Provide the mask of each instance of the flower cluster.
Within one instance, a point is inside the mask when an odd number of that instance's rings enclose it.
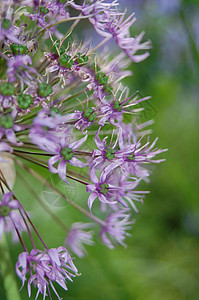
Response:
[[[88,218],[90,223],[75,221],[69,228],[66,220],[61,220],[47,207],[47,211],[52,217],[66,232],[65,246],[71,249],[74,254],[80,257],[84,256],[86,252],[83,244],[93,245],[94,228],[97,228],[102,242],[111,249],[117,244],[125,245],[125,238],[134,221],[131,216],[133,212],[138,212],[136,202],[142,202],[147,191],[139,189],[140,182],[148,180],[150,173],[149,164],[160,162],[164,159],[156,159],[155,156],[165,151],[154,147],[158,139],[151,143],[146,130],[142,130],[151,123],[149,121],[138,125],[142,102],[149,101],[150,97],[139,97],[139,91],[130,96],[128,88],[123,85],[122,79],[132,74],[128,69],[131,62],[140,62],[149,55],[145,50],[150,49],[150,42],[141,42],[144,33],[132,37],[129,30],[135,21],[134,13],[127,17],[127,11],[120,12],[117,0],[107,4],[102,0],[83,0],[81,5],[73,0],[32,1],[34,0],[10,1],[2,0],[0,6],[0,62],[1,66],[0,81],[0,185],[2,197],[0,199],[0,239],[3,234],[12,231],[14,240],[20,240],[24,252],[20,254],[16,266],[16,273],[22,281],[22,287],[27,279],[28,295],[31,296],[31,283],[38,289],[36,297],[41,293],[44,299],[51,295],[50,287],[60,299],[52,282],[56,282],[67,291],[66,280],[71,280],[78,272],[68,251],[63,247],[49,249],[33,224],[29,216],[12,190],[8,174],[14,172],[14,163],[23,172],[28,172],[62,197]],[[30,168],[28,162],[48,170],[49,174],[56,174],[64,184],[69,185],[71,181],[77,181],[88,194],[88,198],[79,205],[68,198],[65,194],[43,178],[42,174]],[[102,39],[94,49],[91,43],[74,40],[72,32],[82,20],[88,20]],[[116,42],[118,52],[111,52],[105,45],[111,38]],[[23,230],[29,235],[33,249],[28,250],[23,240]],[[32,229],[44,247],[43,252],[35,246]],[[99,209],[101,218],[95,215]],[[33,197],[38,197],[32,188]],[[10,170],[10,161],[14,162]],[[26,181],[26,186],[32,187]]]

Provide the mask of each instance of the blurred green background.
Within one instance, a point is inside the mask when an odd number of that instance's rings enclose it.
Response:
[[[146,31],[145,39],[150,39],[152,43],[151,56],[145,61],[138,64],[132,64],[133,76],[125,80],[132,92],[138,90],[145,96],[151,95],[152,99],[149,104],[145,104],[145,112],[142,116],[143,121],[153,118],[155,122],[152,126],[152,138],[159,137],[158,146],[169,150],[161,156],[166,157],[166,162],[154,166],[151,181],[148,187],[151,192],[146,198],[143,206],[139,206],[140,213],[136,218],[136,222],[131,232],[132,236],[127,238],[127,248],[119,247],[111,251],[98,241],[96,247],[87,247],[88,253],[87,257],[75,260],[75,264],[82,275],[74,279],[74,283],[68,284],[70,290],[65,293],[62,289],[56,288],[63,299],[95,300],[177,300],[195,300],[199,298],[199,200],[199,186],[198,181],[199,161],[198,157],[199,149],[198,131],[199,127],[199,86],[199,1],[143,0],[119,1],[121,5],[128,7],[128,13],[136,11],[137,21],[132,30],[132,34],[137,34],[141,31]],[[65,235],[43,210],[39,208],[30,192],[29,198],[26,202],[26,209],[31,209],[34,222],[50,247],[58,247],[65,238]],[[72,207],[67,206],[63,209],[49,203],[52,209],[62,218],[68,218],[65,223],[70,223],[71,219],[79,220],[79,216]],[[12,246],[11,253],[14,264],[21,249],[20,245]],[[39,194],[42,188],[42,184],[32,182],[32,186]],[[20,291],[21,299],[28,299],[26,286]],[[15,191],[20,194],[27,194],[22,183]],[[76,200],[84,196],[81,190],[76,193]],[[0,299],[7,300],[3,289],[1,289]]]

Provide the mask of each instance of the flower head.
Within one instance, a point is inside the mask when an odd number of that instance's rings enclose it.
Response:
[[[29,272],[30,276],[28,280],[28,292],[29,298],[31,295],[31,284],[33,283],[38,289],[36,299],[37,299],[40,292],[43,296],[43,299],[45,299],[48,292],[51,298],[50,287],[51,287],[58,299],[61,299],[55,289],[53,282],[57,282],[63,289],[67,290],[66,280],[72,281],[72,277],[75,277],[77,273],[77,270],[67,250],[63,246],[58,248],[52,248],[45,252],[35,249],[33,249],[30,253],[26,252],[21,253],[18,258],[18,262],[16,264],[16,272],[19,277],[22,281],[22,288],[27,278],[26,278]]]
[[[131,225],[135,222],[129,220],[130,218],[129,210],[127,209],[128,210],[123,209],[123,210],[115,212],[109,215],[106,220],[106,224],[101,228],[100,235],[104,244],[106,244],[109,248],[113,249],[114,248],[113,241],[124,246],[126,246],[124,242],[125,238],[130,235],[130,234],[125,231],[131,229]]]
[[[69,232],[65,241],[65,245],[70,247],[73,252],[79,257],[83,257],[86,253],[86,252],[85,248],[83,244],[92,245],[95,243],[92,240],[93,231],[84,231],[87,229],[91,228],[93,224],[89,223],[83,223],[79,222],[77,223],[73,223],[73,224]]]

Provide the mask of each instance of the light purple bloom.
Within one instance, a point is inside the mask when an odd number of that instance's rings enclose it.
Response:
[[[110,204],[111,205],[116,204],[116,200],[113,200],[115,191],[115,186],[111,185],[111,179],[110,172],[114,170],[117,166],[118,165],[111,164],[105,168],[104,169],[101,174],[99,180],[95,173],[96,171],[93,167],[90,171],[90,178],[93,183],[94,184],[88,184],[86,188],[87,192],[91,193],[88,199],[88,207],[91,214],[91,210],[94,200],[98,197],[101,202],[106,204]]]
[[[99,180],[95,173],[96,171],[95,167],[91,168],[90,172],[90,176],[91,180],[94,184],[87,185],[87,192],[91,193],[88,199],[88,205],[90,212],[94,200],[98,197],[102,204],[106,204],[116,211],[119,207],[123,207],[128,208],[128,202],[132,207],[137,214],[138,210],[135,205],[133,201],[138,201],[142,203],[145,194],[150,193],[147,191],[140,191],[136,190],[141,180],[134,177],[126,176],[120,172],[117,163],[111,163],[104,168],[101,174]]]
[[[127,8],[123,13],[119,13],[116,7],[118,4],[116,0],[111,3],[103,3],[103,1],[98,1],[94,2],[94,4],[92,0],[90,2],[84,1],[82,5],[77,5],[72,2],[71,6],[78,10],[81,10],[82,14],[89,17],[89,21],[93,24],[96,31],[102,36],[109,38],[113,37],[118,46],[126,53],[133,62],[139,62],[145,60],[149,55],[148,51],[142,54],[137,54],[135,53],[141,50],[146,50],[152,48],[149,41],[141,43],[144,33],[140,33],[137,37],[131,37],[130,32],[130,28],[136,20],[134,13],[125,19]]]
[[[113,213],[108,216],[106,220],[106,225],[102,227],[100,231],[100,235],[104,244],[108,246],[111,249],[115,248],[114,247],[115,242],[122,245],[126,247],[125,242],[124,244],[125,237],[131,235],[125,231],[131,229],[131,225],[135,222],[133,221],[129,221],[129,220],[131,216],[128,209],[123,209],[121,210]]]
[[[133,62],[139,62],[145,60],[149,55],[148,51],[143,54],[136,54],[137,51],[150,49],[151,48],[150,41],[145,42],[141,43],[144,33],[143,32],[139,34],[139,35],[135,37],[131,37],[130,34],[130,28],[132,25],[136,20],[135,16],[134,18],[134,13],[125,19],[126,11],[126,9],[123,14],[118,18],[116,17],[115,19],[111,20],[108,26],[108,31],[112,34],[114,39],[119,47],[126,53]]]
[[[14,199],[13,198],[13,193],[11,192],[7,192],[9,193],[5,193],[2,195],[2,199],[0,199],[0,239],[1,241],[4,232],[7,233],[11,232],[12,233],[12,237],[14,242],[18,241],[18,237],[16,231],[16,229],[20,232],[26,231],[26,228],[23,219],[20,214],[18,210],[19,208],[20,210],[20,205],[18,201]]]
[[[83,223],[79,222],[77,223],[73,223],[71,228],[69,232],[65,241],[65,245],[70,247],[70,248],[78,257],[82,257],[85,256],[86,252],[85,248],[83,244],[92,245],[94,245],[94,242],[92,241],[93,231],[85,231],[85,230],[90,228],[94,225],[91,223]]]
[[[13,11],[9,6],[9,8],[5,6],[9,5],[6,3],[5,5],[1,4],[2,6],[1,8],[3,13],[5,14],[5,18],[1,18],[0,27],[0,41],[3,41],[5,37],[6,38],[13,43],[22,44],[18,37],[21,32],[21,28],[19,27],[14,26],[12,23],[13,23],[12,16]],[[4,25],[4,22],[8,23],[7,24],[7,26]]]
[[[58,173],[60,177],[63,181],[67,182],[66,177],[66,169],[67,163],[72,164],[70,165],[76,166],[81,168],[86,166],[87,164],[83,162],[75,157],[75,151],[86,141],[87,137],[87,135],[86,135],[81,139],[80,140],[71,142],[70,139],[69,135],[70,131],[69,127],[66,131],[64,131],[62,136],[59,141],[59,144],[55,144],[54,150],[55,150],[54,155],[48,160],[48,164],[50,172],[53,173]],[[56,162],[60,161],[56,169],[54,166]]]
[[[18,132],[24,129],[26,127],[23,125],[19,125],[15,123],[15,120],[17,116],[17,110],[13,109],[11,112],[11,114],[0,114],[0,140],[5,136],[10,143],[14,144],[19,146],[23,144],[22,142],[18,142],[16,136],[15,132]]]
[[[28,55],[19,55],[15,56],[12,56],[9,60],[8,58],[7,67],[8,65],[7,72],[10,83],[16,81],[17,78],[19,78],[21,82],[24,82],[28,84],[33,78],[31,74],[31,73],[36,74],[37,74],[37,72],[35,68],[29,66],[32,65],[32,60],[30,56]]]
[[[52,288],[57,298],[61,300],[53,284],[53,281],[58,283],[63,289],[67,290],[66,280],[72,281],[71,277],[75,277],[77,273],[77,270],[67,250],[63,247],[56,248],[52,248],[48,250],[44,251],[33,249],[30,253],[26,252],[21,253],[18,258],[18,262],[16,264],[16,272],[19,277],[22,281],[22,288],[27,279],[26,277],[28,273],[30,273],[30,277],[27,285],[29,298],[31,295],[31,284],[35,285],[38,289],[35,300],[37,299],[40,293],[43,295],[43,299],[45,299],[48,293],[52,300],[49,286]]]

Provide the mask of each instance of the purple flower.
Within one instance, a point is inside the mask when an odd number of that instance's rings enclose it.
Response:
[[[21,32],[21,28],[17,27],[12,24],[12,15],[13,11],[10,7],[8,8],[6,3],[4,7],[3,8],[3,4],[0,5],[2,5],[1,10],[5,15],[5,18],[1,18],[0,27],[0,41],[3,41],[5,37],[6,38],[13,43],[22,44],[22,43],[17,36],[19,36],[20,32]]]
[[[126,247],[125,242],[124,244],[125,237],[131,235],[125,231],[131,229],[131,225],[135,222],[133,221],[129,221],[130,217],[129,211],[128,209],[124,209],[119,211],[118,211],[111,214],[107,217],[106,221],[106,225],[102,227],[100,231],[100,235],[104,244],[108,246],[111,250],[112,249],[114,248],[113,241],[115,244],[115,242],[122,245]]]
[[[151,163],[159,163],[165,160],[166,159],[153,159],[155,156],[163,152],[167,151],[167,149],[159,149],[157,148],[153,149],[158,139],[157,137],[151,145],[149,141],[149,139],[143,146],[141,143],[142,138],[137,142],[134,144],[128,145],[130,144],[125,143],[124,139],[123,138],[122,131],[120,131],[119,138],[119,142],[120,150],[117,152],[116,157],[122,166],[122,170],[123,169],[125,173],[130,173],[141,178],[149,176],[149,171],[141,167],[142,166]],[[122,158],[123,162],[120,162]]]
[[[78,5],[74,3],[69,4],[74,8],[81,11],[83,15],[87,16],[89,17],[89,21],[93,24],[95,29],[100,35],[105,36],[111,37],[111,34],[106,32],[107,26],[107,25],[114,16],[119,15],[118,11],[116,9],[117,4],[118,6],[117,0],[112,2],[113,3],[104,3],[103,4],[104,0],[96,0],[95,2],[92,0],[84,0],[83,4],[82,5]]]
[[[137,214],[138,211],[133,201],[143,202],[143,198],[145,194],[150,193],[147,191],[141,191],[135,190],[138,186],[141,180],[136,178],[129,178],[120,172],[117,163],[111,163],[104,168],[101,174],[99,180],[95,173],[96,171],[94,167],[90,169],[90,176],[91,180],[94,184],[87,185],[87,192],[91,192],[91,193],[88,199],[88,205],[90,212],[94,200],[98,197],[102,204],[106,204],[116,211],[120,206],[128,208],[128,202],[132,207]]]
[[[92,245],[94,245],[94,242],[92,240],[93,231],[85,231],[85,229],[87,229],[93,226],[93,224],[91,223],[83,223],[79,222],[77,223],[73,223],[73,224],[69,232],[65,241],[65,245],[70,247],[70,248],[78,257],[82,257],[85,256],[86,252],[85,248],[84,248],[83,244]]]
[[[93,24],[96,31],[102,36],[109,38],[113,37],[118,46],[127,54],[132,61],[137,62],[143,61],[145,59],[149,56],[149,53],[147,52],[143,54],[137,54],[135,53],[141,50],[146,50],[151,48],[149,41],[141,43],[144,33],[140,33],[137,37],[131,37],[130,32],[130,28],[136,20],[134,13],[125,19],[127,8],[123,13],[119,13],[116,7],[118,4],[116,0],[111,3],[103,3],[103,1],[98,1],[94,2],[91,0],[89,1],[84,1],[82,5],[77,5],[71,2],[71,6],[78,10],[81,10],[82,14],[88,16],[89,21]]]
[[[10,83],[16,81],[17,78],[19,78],[21,82],[25,82],[27,84],[33,79],[32,75],[29,73],[37,74],[36,69],[33,68],[28,65],[32,65],[32,60],[30,56],[28,55],[16,55],[18,56],[14,56],[9,59],[7,65],[7,72]]]
[[[142,61],[148,57],[149,53],[147,52],[143,54],[135,54],[137,51],[150,49],[151,48],[150,41],[145,42],[141,43],[144,33],[143,32],[139,34],[139,35],[135,37],[131,37],[130,34],[130,28],[132,24],[136,21],[136,19],[133,12],[125,21],[126,9],[121,16],[119,18],[117,17],[110,21],[108,25],[108,31],[112,34],[114,39],[119,47],[126,53],[133,62],[138,62]]]
[[[12,198],[13,197],[13,193],[11,192],[7,192],[9,193],[4,193],[1,200],[0,201],[0,239],[1,241],[4,232],[7,233],[11,232],[12,233],[12,237],[14,242],[18,241],[18,237],[16,231],[16,229],[21,232],[26,230],[25,225],[21,216],[18,210],[19,208],[20,210],[20,205],[18,201]]]
[[[28,292],[28,296],[31,297],[31,283],[38,288],[37,294],[35,300],[37,299],[40,292],[43,296],[43,299],[45,299],[48,293],[51,299],[51,295],[49,287],[51,286],[56,296],[61,299],[58,294],[53,284],[53,281],[58,283],[63,289],[67,290],[66,280],[72,281],[71,277],[75,277],[77,273],[77,270],[67,250],[64,247],[54,248],[44,251],[33,249],[30,253],[26,252],[21,253],[18,258],[18,262],[16,264],[16,272],[19,277],[22,281],[22,288],[27,279],[26,277],[29,272],[31,277],[28,280],[28,286],[27,284]]]
[[[14,144],[19,146],[22,145],[22,142],[18,142],[16,138],[15,132],[18,132],[24,129],[24,126],[16,124],[15,121],[15,120],[17,116],[17,110],[13,109],[11,113],[12,114],[0,114],[0,138],[1,140],[4,135],[10,143]]]
[[[1,153],[6,152],[11,152],[9,153],[13,152],[13,150],[11,146],[4,142],[1,142],[0,140],[0,162],[1,160],[4,161],[3,157],[2,159],[1,157]]]
[[[86,166],[87,164],[81,161],[75,157],[75,151],[86,141],[87,137],[87,135],[85,136],[81,139],[77,141],[73,142],[71,142],[69,138],[70,128],[68,128],[63,134],[59,141],[59,144],[55,144],[54,150],[55,150],[54,155],[48,160],[48,164],[50,172],[53,173],[58,173],[60,177],[63,181],[67,182],[66,177],[66,169],[67,163],[72,164],[70,165],[76,166],[81,168]],[[53,165],[58,162],[59,161],[60,161],[57,167],[56,169]]]
[[[75,110],[74,113],[72,113],[67,116],[66,115],[66,120],[68,121],[75,120],[73,121],[75,124],[74,126],[78,131],[81,127],[81,131],[83,134],[87,134],[87,130],[84,130],[91,125],[92,121],[94,121],[96,117],[95,113],[94,108],[87,108],[83,111]]]
[[[63,132],[63,128],[65,128],[66,127],[65,122],[67,121],[67,117],[65,114],[64,116],[53,112],[41,110],[38,114],[34,119],[33,122],[33,126],[31,127],[29,136],[33,144],[37,145],[39,148],[43,150],[51,153],[55,153],[59,150],[59,146],[56,144],[59,144],[59,131],[61,130],[61,135]]]
[[[94,184],[88,184],[86,188],[87,192],[91,193],[88,199],[88,207],[91,213],[91,210],[94,200],[98,197],[101,202],[103,203],[112,205],[116,203],[116,201],[114,201],[115,189],[116,187],[111,184],[113,179],[113,177],[111,177],[110,172],[114,170],[117,166],[118,165],[112,164],[111,164],[105,168],[104,169],[101,174],[99,180],[95,173],[95,168],[91,168],[90,173],[90,178],[93,183]]]
[[[120,165],[120,164],[119,160],[116,161],[114,160],[115,158],[115,156],[118,150],[116,149],[117,143],[116,141],[112,147],[111,145],[111,141],[108,145],[107,140],[108,136],[107,135],[104,139],[103,137],[103,141],[100,140],[99,135],[101,128],[100,126],[95,136],[95,142],[98,149],[94,149],[92,153],[93,160],[91,168],[95,168],[99,165],[101,165],[103,166],[105,162],[110,162],[111,160],[112,164],[114,162],[118,165],[116,166]]]

